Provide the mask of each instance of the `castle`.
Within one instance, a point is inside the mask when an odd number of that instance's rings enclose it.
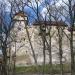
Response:
[[[42,25],[46,23],[44,21],[40,21],[40,24],[40,25],[39,24],[38,22],[36,22],[31,26],[27,26],[27,30],[26,32],[26,27],[25,24],[26,24],[24,20],[25,20],[24,18],[26,15],[21,12],[19,13],[17,13],[14,17],[15,24],[14,25],[11,31],[11,34],[13,41],[11,44],[11,53],[12,57],[14,55],[16,55],[16,65],[29,65],[34,64],[34,60],[32,50],[33,47],[34,53],[35,51],[35,56],[37,60],[38,65],[39,64],[42,64],[43,62],[43,44],[42,39],[40,33],[40,26],[41,24]],[[62,39],[63,40],[62,43],[63,57],[62,61],[66,63],[69,62],[70,62],[70,42],[69,38],[70,40],[69,36],[70,38],[70,32],[66,29],[68,29],[68,26],[67,26],[62,22],[61,21],[57,22],[53,21],[52,23],[51,21],[51,25],[50,27],[50,23],[48,22],[46,22],[47,28],[46,28],[47,30],[51,27],[51,29],[50,33],[52,37],[51,39],[51,43],[52,57],[52,62],[55,63],[59,63],[59,43],[58,30],[56,29],[60,28],[58,27],[63,28],[63,32]],[[46,55],[46,59],[45,57],[46,64],[49,63],[49,54],[47,46],[45,51]],[[49,42],[49,36],[46,36],[47,41]],[[30,42],[31,40],[31,45],[30,44],[29,40]],[[29,39],[30,37],[30,41]],[[32,47],[30,46],[32,45]],[[28,34],[27,32],[28,31]]]

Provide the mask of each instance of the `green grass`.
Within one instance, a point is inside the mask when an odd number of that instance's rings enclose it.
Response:
[[[60,67],[60,65],[58,64],[56,65],[52,65],[52,68],[51,67],[50,69],[50,65],[44,65],[46,66],[41,65],[35,66],[21,67],[16,67],[16,72],[19,73],[23,72],[28,73],[33,73],[31,74],[36,73],[42,73],[43,71],[43,67],[44,69],[44,73],[49,74],[51,72],[54,72],[52,73],[57,74],[61,72]],[[66,73],[70,73],[71,69],[69,64],[64,64],[63,67],[63,72]],[[52,69],[52,71],[50,70]]]

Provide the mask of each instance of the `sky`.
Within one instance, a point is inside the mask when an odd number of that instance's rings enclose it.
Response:
[[[0,56],[2,54],[2,50],[0,48]]]
[[[27,13],[28,14],[29,23],[32,24],[35,21],[35,19],[37,19],[37,16],[36,13],[33,11],[37,9],[37,4],[35,3],[35,0],[31,0],[33,8],[34,7],[34,10],[27,6],[24,7],[24,11],[25,11],[25,13]],[[54,4],[54,0],[39,0],[40,2],[38,2],[38,8],[41,15],[43,18],[45,18],[46,13],[47,14],[47,9],[46,9],[45,1],[47,4],[51,4],[52,5]],[[11,9],[11,5],[8,2],[7,0],[0,0],[0,2],[2,2],[5,5],[5,11],[6,13],[4,13],[5,16],[4,19],[7,22],[7,24],[10,24],[11,18],[10,18],[10,9]],[[62,5],[62,6],[65,6],[67,10],[67,7],[65,3],[67,3],[68,4],[68,0],[55,0],[56,1],[56,4],[55,4],[56,8],[59,8]],[[61,14],[61,17],[63,20],[68,20],[69,21],[69,19],[65,18]],[[67,17],[67,12],[65,11],[64,14]],[[26,0],[23,0],[26,1]],[[31,5],[31,4],[28,4]],[[66,2],[64,3],[64,2]],[[74,1],[74,0],[73,0]]]

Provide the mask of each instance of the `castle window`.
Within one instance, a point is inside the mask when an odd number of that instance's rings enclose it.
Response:
[[[25,42],[25,37],[24,40]]]
[[[19,26],[18,29],[19,30],[21,31],[21,28]]]

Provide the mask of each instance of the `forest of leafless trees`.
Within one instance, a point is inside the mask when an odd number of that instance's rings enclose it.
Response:
[[[60,0],[64,3],[62,4],[59,3],[60,6],[57,7],[56,2],[57,4],[59,0],[53,0],[53,3],[50,3],[50,0],[44,0],[44,1],[43,5],[42,2],[43,0],[34,0],[34,1],[36,5],[36,6],[34,5],[33,0],[7,0],[7,2],[9,5],[8,9],[10,10],[10,13],[8,13],[10,18],[11,19],[7,20],[9,22],[6,22],[5,17],[7,12],[5,11],[6,9],[6,4],[1,2],[0,5],[0,45],[2,50],[3,56],[3,62],[0,66],[2,66],[1,71],[1,75],[8,75],[13,74],[11,75],[15,74],[15,60],[16,62],[15,58],[13,63],[14,65],[12,70],[11,70],[7,67],[10,65],[6,65],[9,63],[7,61],[9,60],[10,63],[10,54],[11,56],[10,52],[11,50],[10,46],[13,41],[15,42],[15,52],[13,56],[16,56],[16,43],[15,36],[16,38],[16,33],[14,33],[14,38],[12,38],[12,36],[10,32],[12,28],[15,23],[15,20],[12,18],[16,15],[15,14],[22,11],[24,13],[26,12],[24,8],[26,7],[31,8],[34,12],[36,16],[36,18],[33,16],[29,14],[26,14],[30,17],[34,18],[34,22],[38,22],[41,35],[41,37],[43,45],[43,66],[45,66],[45,59],[46,55],[45,50],[46,50],[46,46],[48,47],[49,57],[50,74],[53,75],[52,68],[53,70],[52,66],[53,62],[52,64],[52,44],[51,46],[52,38],[51,29],[52,25],[52,21],[55,21],[57,26],[58,38],[59,39],[58,42],[59,59],[60,61],[60,75],[64,75],[63,68],[63,61],[62,63],[63,53],[62,45],[63,37],[63,33],[65,33],[64,31],[64,27],[62,27],[57,23],[60,21],[61,21],[65,24],[70,28],[70,36],[68,36],[65,34],[69,40],[70,44],[71,62],[71,75],[74,75],[75,73],[75,60],[74,56],[75,58],[73,43],[73,39],[74,39],[73,35],[75,20],[75,1],[73,0],[67,0],[67,4],[65,1],[66,0]],[[24,20],[26,31],[30,45],[34,60],[36,65],[37,65],[37,60],[35,55],[35,51],[32,45],[32,42],[31,41],[29,32],[27,28],[27,24],[28,24],[25,19],[24,17]],[[46,12],[45,11],[44,16],[42,16],[41,12],[39,10],[39,4],[42,4],[41,6],[45,6]],[[7,49],[9,49],[9,56],[7,56]],[[49,22],[49,26],[47,29],[47,22]],[[48,42],[46,36],[47,34],[49,38]],[[69,20],[69,21],[67,24],[66,21],[68,18]],[[45,69],[43,67],[43,75]],[[42,21],[44,22],[43,26],[41,22]],[[65,18],[65,20],[62,19]],[[48,28],[48,33],[47,31]],[[14,73],[11,73],[12,72]]]

